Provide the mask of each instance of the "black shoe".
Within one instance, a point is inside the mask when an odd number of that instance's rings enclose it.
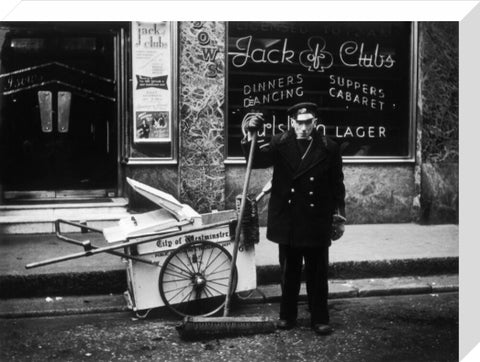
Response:
[[[279,319],[277,323],[277,328],[280,329],[285,330],[289,330],[295,327],[296,325],[296,320],[293,320]]]
[[[312,327],[312,328],[316,334],[321,335],[327,335],[333,332],[333,329],[327,324],[314,324]]]

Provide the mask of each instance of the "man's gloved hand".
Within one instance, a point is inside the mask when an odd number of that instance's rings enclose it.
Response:
[[[343,235],[345,231],[345,226],[346,218],[338,214],[334,214],[333,217],[332,229],[331,240],[334,241],[340,239]]]
[[[244,131],[244,134],[250,136],[254,133],[261,129],[265,120],[263,114],[259,112],[250,112],[252,113],[247,113],[243,119],[242,123],[242,127]]]

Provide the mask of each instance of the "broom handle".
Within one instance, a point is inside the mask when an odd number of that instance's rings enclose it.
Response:
[[[235,232],[235,237],[229,277],[224,309],[224,317],[228,316],[230,307],[231,297],[233,294],[232,286],[237,256],[241,230],[242,224],[245,208],[248,188],[256,144],[257,136],[257,132],[254,132],[252,136],[251,144],[248,157],[247,166],[242,195],[239,214]]]

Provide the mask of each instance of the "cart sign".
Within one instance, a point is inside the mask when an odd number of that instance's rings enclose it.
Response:
[[[172,129],[172,96],[171,27],[170,22],[149,23],[139,22],[132,22],[132,35],[133,99],[134,131],[134,143],[151,142],[170,142]]]
[[[266,141],[276,134],[285,132],[290,126],[286,113],[287,107],[300,102],[310,101],[318,104],[320,110],[319,129],[338,143],[344,156],[371,158],[388,158],[410,160],[413,155],[411,102],[412,46],[412,23],[403,22],[229,22],[228,30],[228,157],[243,157],[240,142],[243,135],[241,126],[249,113],[259,111],[264,113],[266,121],[258,135]]]
[[[174,237],[159,238],[158,240],[152,242],[141,244],[137,246],[138,253],[142,255],[153,254],[158,258],[166,255],[173,250],[185,244],[197,241],[204,240],[220,243],[226,243],[222,246],[228,246],[232,241],[229,224],[226,225],[201,231],[189,232],[187,228],[184,234],[178,235]]]

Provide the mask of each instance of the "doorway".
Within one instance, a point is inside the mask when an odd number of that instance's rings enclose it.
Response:
[[[0,78],[1,134],[1,173],[5,200],[112,197],[116,195],[117,185],[118,121],[116,68],[118,61],[118,50],[115,44],[116,33],[102,26],[89,23],[56,24],[35,23],[27,28],[23,26],[2,26],[0,37],[2,42]]]

